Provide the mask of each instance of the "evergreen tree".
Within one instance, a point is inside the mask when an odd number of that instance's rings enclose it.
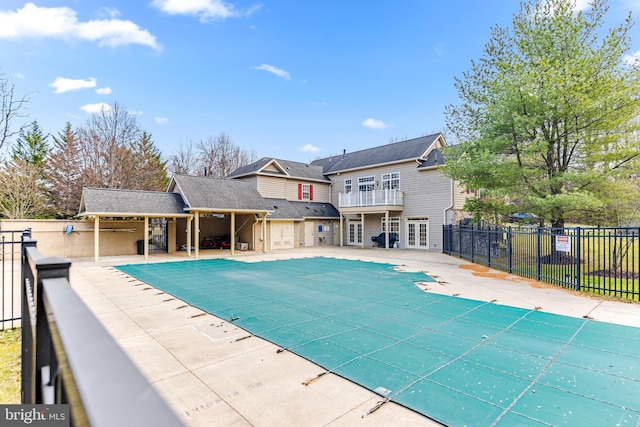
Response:
[[[48,136],[44,134],[37,121],[33,121],[28,128],[22,130],[19,135],[12,150],[12,158],[15,160],[20,159],[37,167],[42,172],[44,178],[44,169],[45,161],[47,157],[49,148],[47,140]]]
[[[81,153],[76,135],[70,123],[67,123],[63,131],[59,133],[58,137],[53,136],[54,143],[52,152],[47,160],[46,164],[48,195],[50,202],[59,216],[66,217],[74,216],[77,212],[80,204],[83,184]]]
[[[135,176],[134,189],[154,191],[162,191],[166,190],[169,180],[167,172],[167,162],[162,160],[161,153],[154,144],[150,135],[143,131],[138,141],[134,144],[133,153],[135,172]]]

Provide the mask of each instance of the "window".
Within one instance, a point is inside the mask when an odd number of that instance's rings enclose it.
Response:
[[[345,179],[344,182],[344,193],[350,193],[352,190],[352,180],[350,179]]]
[[[307,184],[298,184],[298,200],[307,200],[312,201],[313,199],[313,185]]]
[[[364,177],[358,178],[358,191],[373,191],[375,186],[375,177],[371,176],[369,177]]]
[[[392,233],[399,233],[400,227],[400,218],[398,217],[390,217],[388,218],[389,222],[389,232]],[[385,233],[386,229],[386,226],[385,217],[381,218],[381,232]]]
[[[397,172],[395,173],[382,174],[382,190],[393,189],[399,189],[400,187],[400,173]]]

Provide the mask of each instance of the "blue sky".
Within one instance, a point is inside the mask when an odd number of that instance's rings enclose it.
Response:
[[[444,130],[444,106],[458,102],[453,79],[469,69],[471,60],[479,60],[493,25],[510,26],[512,15],[518,13],[520,2],[509,0],[454,0],[443,2],[424,0],[377,1],[353,0],[243,0],[224,2],[216,0],[2,0],[0,4],[0,73],[12,80],[17,94],[31,94],[26,117],[15,125],[37,120],[45,132],[58,134],[68,122],[82,126],[90,113],[102,105],[117,102],[136,115],[141,128],[152,134],[153,140],[164,155],[171,155],[181,142],[195,141],[226,132],[236,145],[262,155],[300,161],[386,144],[392,139],[412,138]],[[607,18],[612,25],[622,22],[628,12],[640,13],[640,0],[612,0]],[[640,52],[640,29],[635,25],[632,52]],[[587,0],[579,0],[578,7],[583,7]]]

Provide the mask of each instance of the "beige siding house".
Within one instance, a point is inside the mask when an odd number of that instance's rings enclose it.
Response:
[[[80,216],[93,220],[94,255],[97,259],[100,251],[111,254],[100,240],[101,231],[100,220],[144,218],[143,231],[132,233],[130,239],[152,236],[152,247],[166,247],[169,252],[183,250],[198,256],[200,250],[221,248],[264,251],[307,246],[328,245],[442,250],[442,226],[461,219],[465,198],[472,196],[439,171],[444,159],[440,149],[446,145],[441,133],[409,140],[330,157],[304,163],[272,158],[264,158],[236,170],[224,179],[178,175],[173,176],[166,192],[146,192],[84,188]],[[144,245],[144,255],[148,256],[149,242],[145,239],[132,241],[126,245],[130,251],[137,242],[139,253]],[[164,234],[156,236],[154,229],[164,227]]]
[[[339,225],[340,245],[368,246],[375,245],[372,238],[385,233],[384,243],[387,248],[395,238],[394,246],[402,248],[442,250],[442,225],[452,223],[462,217],[463,204],[468,196],[457,183],[440,172],[439,167],[445,163],[440,149],[446,145],[441,134],[427,136],[355,152],[345,152],[340,156],[334,156],[314,161],[312,165],[323,167],[323,174],[333,182],[331,201],[340,213]]]

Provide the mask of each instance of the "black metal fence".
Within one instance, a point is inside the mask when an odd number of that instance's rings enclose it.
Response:
[[[36,242],[27,231],[22,238],[22,390],[22,404],[68,404],[70,411],[70,425],[113,426],[177,426],[183,424],[125,354],[71,287],[69,281],[70,260],[56,257],[45,257],[36,249]]]
[[[0,330],[8,329],[12,329],[20,326],[20,273],[21,251],[21,239],[23,231],[0,230]]]
[[[463,258],[472,262],[525,277],[580,291],[640,301],[640,228],[561,228],[482,226],[445,225],[443,229],[443,252]]]

